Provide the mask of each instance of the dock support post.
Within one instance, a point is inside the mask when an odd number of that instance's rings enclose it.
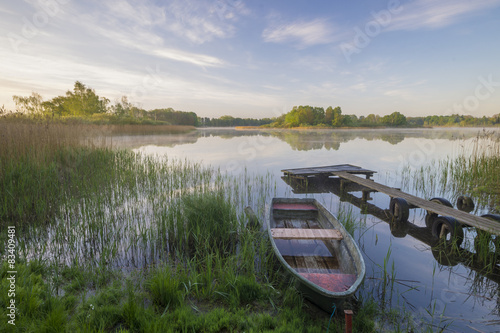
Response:
[[[344,179],[340,178],[340,191],[342,194],[345,190],[345,187],[346,183]]]
[[[362,200],[366,202],[370,199],[370,191],[364,190],[362,192]]]
[[[345,316],[345,324],[346,322],[345,331],[347,333],[352,333],[352,321],[353,311],[351,310],[344,310]]]

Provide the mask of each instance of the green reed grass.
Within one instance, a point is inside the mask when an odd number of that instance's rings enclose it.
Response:
[[[14,329],[1,320],[0,331],[64,331],[77,332],[100,331],[145,331],[149,332],[190,331],[218,332],[223,331],[325,331],[328,315],[315,316],[309,313],[299,293],[293,288],[273,254],[269,241],[260,232],[246,229],[243,208],[251,204],[261,207],[277,191],[271,175],[254,177],[245,172],[241,177],[233,177],[212,168],[195,163],[97,147],[86,139],[87,132],[83,128],[50,124],[0,124],[10,131],[6,147],[0,144],[1,171],[0,178],[2,203],[0,223],[4,225],[17,224],[18,292],[16,296],[21,314]],[[0,270],[0,316],[5,317],[7,297],[5,276],[7,268],[4,264]],[[0,257],[6,249],[0,248]]]
[[[473,140],[469,142],[464,142],[458,156],[432,162],[414,171],[409,165],[402,169],[403,187],[408,187],[429,198],[434,196],[447,195],[452,203],[460,196],[465,195],[472,197],[476,202],[476,208],[483,207],[495,211],[500,211],[499,201],[500,195],[500,137],[498,132],[489,132],[483,131]]]

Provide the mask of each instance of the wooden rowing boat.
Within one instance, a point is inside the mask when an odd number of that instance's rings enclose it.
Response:
[[[352,237],[338,220],[315,199],[275,198],[271,202],[269,214],[267,216],[267,229],[274,250],[278,258],[283,265],[298,281],[298,289],[309,299],[327,312],[332,312],[333,305],[340,306],[343,301],[354,294],[364,279],[365,273],[365,264],[358,247]]]

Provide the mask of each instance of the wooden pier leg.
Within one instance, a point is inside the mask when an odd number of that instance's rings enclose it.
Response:
[[[345,332],[348,333],[352,333],[352,321],[353,311],[351,310],[344,310],[345,316],[345,323],[346,321]]]

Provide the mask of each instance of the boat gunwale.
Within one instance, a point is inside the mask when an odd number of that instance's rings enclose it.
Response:
[[[313,198],[272,198],[270,206],[267,210],[266,220],[268,235],[274,251],[282,265],[296,278],[310,288],[320,293],[325,296],[333,298],[346,298],[352,296],[360,286],[364,279],[366,271],[364,260],[360,250],[353,238],[335,216],[328,211],[323,205]],[[356,280],[346,291],[340,292],[335,292],[327,290],[305,278],[286,262],[276,245],[271,233],[271,219],[273,215],[273,204],[276,202],[284,202],[282,201],[293,203],[309,203],[315,205],[319,214],[323,214],[331,225],[340,231],[344,238],[342,242],[350,243],[354,249],[354,252],[348,247],[349,251],[353,257],[356,256],[358,257],[358,262],[353,258],[355,266],[358,271],[356,275]]]

